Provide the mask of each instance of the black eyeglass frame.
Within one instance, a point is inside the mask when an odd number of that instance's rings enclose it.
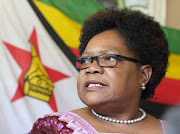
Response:
[[[83,68],[79,68],[76,66],[77,69],[85,69],[90,67],[94,60],[95,59],[100,67],[113,67],[117,65],[118,63],[119,58],[118,60],[119,57],[128,61],[130,61],[136,63],[140,63],[142,66],[143,64],[141,61],[134,58],[132,58],[120,55],[116,54],[100,54],[102,55],[92,56],[80,56],[75,58],[75,62],[78,62],[78,58],[85,57],[90,57],[91,59],[91,64],[87,67]],[[103,55],[112,55],[116,56],[116,61],[117,61],[115,65],[111,66],[103,66],[99,64],[99,62],[98,57]]]

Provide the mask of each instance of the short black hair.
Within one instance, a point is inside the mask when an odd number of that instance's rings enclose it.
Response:
[[[141,98],[146,99],[151,97],[152,98],[155,93],[155,89],[165,75],[168,67],[168,56],[169,58],[168,42],[165,35],[158,22],[154,20],[154,18],[146,14],[145,14],[138,10],[124,9],[120,10],[116,9],[106,9],[99,11],[86,20],[85,21],[81,31],[80,42],[79,51],[80,49],[80,56],[83,53],[90,39],[94,36],[104,31],[113,29],[117,31],[119,35],[125,39],[126,45],[129,51],[133,53],[137,57],[145,64],[151,65],[152,69],[152,75],[149,81],[146,85],[146,90],[143,90]]]

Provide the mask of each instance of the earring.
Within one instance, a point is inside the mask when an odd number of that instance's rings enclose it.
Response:
[[[142,81],[142,86],[140,88],[143,90],[147,89],[146,88],[144,83]]]

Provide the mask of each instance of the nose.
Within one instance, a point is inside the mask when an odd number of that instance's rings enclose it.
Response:
[[[96,73],[103,74],[104,70],[104,68],[98,65],[97,61],[95,58],[89,68],[86,69],[86,73],[88,74],[92,74]]]

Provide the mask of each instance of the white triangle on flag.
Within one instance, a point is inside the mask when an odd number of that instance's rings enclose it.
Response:
[[[47,67],[62,73],[71,77],[63,79],[54,83],[54,87],[53,91],[57,105],[58,111],[68,111],[86,106],[79,100],[76,89],[76,81],[78,72],[72,64],[51,38],[43,26],[27,1],[23,0],[0,0],[0,14],[2,15],[0,18],[0,30],[1,28],[0,37],[0,93],[0,112],[1,116],[0,123],[0,133],[5,134],[14,134],[27,133],[31,130],[32,125],[37,118],[43,115],[48,113],[52,113],[53,111],[47,102],[27,96],[25,96],[11,103],[11,101],[17,89],[18,85],[18,79],[23,71],[19,66],[16,61],[3,42],[8,43],[27,52],[31,53],[31,49],[29,41],[32,32],[35,27],[36,31],[39,49],[39,51],[43,65],[47,66]]]

